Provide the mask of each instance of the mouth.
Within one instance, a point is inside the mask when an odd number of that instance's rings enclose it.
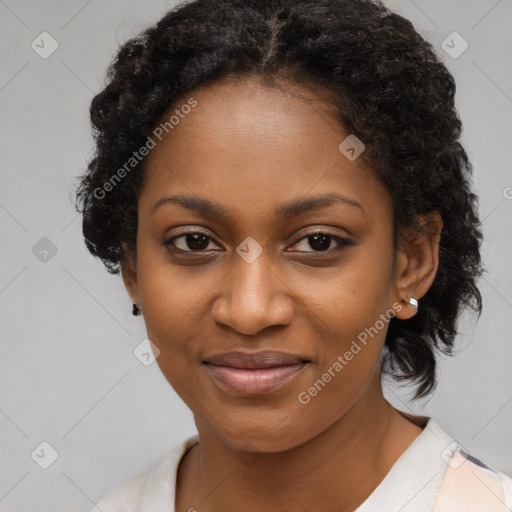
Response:
[[[212,356],[203,361],[209,374],[214,380],[216,384],[220,384],[223,389],[235,394],[248,396],[269,393],[277,390],[296,377],[311,361],[289,353],[270,351],[263,351],[254,353],[232,352]]]

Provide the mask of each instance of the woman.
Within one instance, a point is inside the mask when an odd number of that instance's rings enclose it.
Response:
[[[354,511],[506,511],[512,504],[512,480],[468,455],[433,419],[411,416],[392,407],[382,396],[381,378],[384,373],[416,385],[416,398],[428,395],[435,386],[436,352],[450,353],[456,334],[456,320],[465,306],[481,312],[481,295],[475,283],[482,272],[480,254],[481,234],[475,195],[470,191],[470,165],[459,138],[462,127],[454,107],[454,79],[408,21],[371,0],[197,0],[176,7],[153,26],[123,46],[109,69],[107,87],[92,100],[91,113],[97,151],[80,183],[77,197],[86,245],[114,273],[121,273],[136,314],[142,313],[157,363],[168,381],[193,412],[198,432],[103,498],[97,508],[106,511]]]

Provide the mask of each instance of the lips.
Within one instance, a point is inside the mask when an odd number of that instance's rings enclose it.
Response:
[[[299,356],[283,352],[271,351],[261,351],[252,353],[232,352],[210,356],[204,362],[209,374],[222,389],[238,395],[256,395],[275,391],[294,378],[305,368],[310,361]]]
[[[272,351],[264,351],[248,353],[234,351],[227,353],[210,356],[205,361],[206,363],[237,368],[253,369],[270,368],[282,366],[286,366],[303,363],[308,361],[298,356],[284,352]]]

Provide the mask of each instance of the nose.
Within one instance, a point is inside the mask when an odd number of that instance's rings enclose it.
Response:
[[[271,268],[263,254],[250,264],[238,256],[232,269],[225,278],[221,292],[214,302],[211,312],[212,318],[217,324],[226,326],[242,334],[249,335],[254,335],[271,326],[285,326],[290,324],[293,316],[293,305],[292,292],[284,279],[280,277],[277,269]]]

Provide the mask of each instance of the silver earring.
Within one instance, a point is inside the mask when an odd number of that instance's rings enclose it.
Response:
[[[414,297],[413,299],[412,297],[408,299],[409,304],[411,304],[418,312],[418,302]]]

